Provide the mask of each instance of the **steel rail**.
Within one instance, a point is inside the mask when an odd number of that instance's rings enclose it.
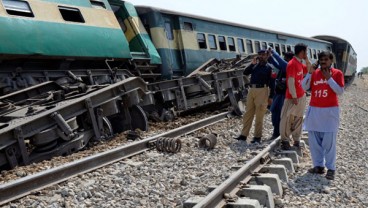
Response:
[[[161,137],[176,137],[190,133],[226,119],[229,112],[219,114],[169,131],[155,136],[151,137],[120,147],[100,153],[69,163],[39,173],[15,180],[5,184],[0,185],[0,205],[2,205],[20,198],[29,194],[30,193],[58,183],[65,181],[70,178],[102,167],[126,158],[139,154],[152,148],[152,143]]]
[[[258,172],[265,164],[270,151],[272,151],[278,144],[281,138],[279,137],[276,139],[264,149],[255,157],[251,160],[247,162],[244,166],[233,174],[225,181],[215,189],[202,200],[193,207],[196,208],[207,208],[222,207],[227,204],[225,194],[232,196],[238,192],[241,188],[243,184],[245,184],[249,182],[251,178],[253,173]]]

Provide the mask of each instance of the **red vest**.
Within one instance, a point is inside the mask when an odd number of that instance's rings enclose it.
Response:
[[[338,106],[338,97],[336,94],[329,85],[323,75],[320,69],[317,69],[311,76],[311,81],[310,85],[311,91],[311,97],[310,106],[319,107],[333,107]],[[331,68],[331,77],[340,87],[344,87],[344,78],[343,74],[340,70],[333,68]]]
[[[291,99],[292,97],[291,93],[289,92],[288,79],[290,77],[294,78],[295,82],[295,86],[297,97],[298,98],[303,97],[303,96],[305,92],[302,87],[302,85],[303,75],[307,73],[307,69],[305,65],[301,63],[294,57],[293,58],[293,59],[289,61],[289,62],[286,69],[286,85],[287,83],[286,97],[287,99]]]

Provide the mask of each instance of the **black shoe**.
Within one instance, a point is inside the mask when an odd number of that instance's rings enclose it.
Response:
[[[325,168],[320,166],[316,166],[314,167],[309,169],[308,172],[314,174],[324,174],[325,172]]]
[[[259,143],[260,145],[261,141],[261,138],[259,137],[253,137],[253,141],[252,139],[251,143]]]
[[[335,176],[335,171],[333,170],[328,170],[326,176],[325,175],[326,179],[330,180],[334,180]]]
[[[289,141],[281,141],[281,149],[284,150],[291,150],[291,147]]]
[[[234,139],[242,141],[246,141],[247,139],[247,137],[242,135],[239,136],[235,138]]]
[[[294,141],[293,146],[299,148],[300,148],[300,141]]]

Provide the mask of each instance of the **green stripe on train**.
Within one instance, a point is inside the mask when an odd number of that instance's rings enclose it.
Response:
[[[189,74],[200,66],[204,63],[213,58],[221,59],[234,58],[236,57],[237,53],[233,52],[219,51],[196,50],[192,50],[188,49],[182,50],[176,50],[165,48],[159,48],[158,50],[161,57],[165,57],[165,59],[162,59],[162,74],[164,78],[170,79],[172,75],[181,76],[185,76]]]
[[[134,5],[128,2],[124,2],[124,5],[126,10],[130,16],[134,17],[138,17],[138,15],[134,6]]]
[[[0,17],[0,25],[2,26],[0,34],[0,40],[5,40],[0,45],[0,54],[44,55],[49,56],[82,57],[120,58],[131,58],[129,46],[124,34],[120,29],[104,28],[89,26],[78,24],[67,24],[37,21],[31,19],[17,18],[4,18]]]
[[[155,47],[151,39],[147,33],[146,31],[137,31],[140,32],[134,36],[129,43],[130,48],[132,52],[142,52],[146,53],[146,56],[150,58],[150,63],[153,64],[161,64],[161,60],[160,56]],[[126,2],[125,1],[123,5],[122,3],[124,2],[114,0],[110,0],[111,4],[121,6],[119,7],[123,8],[115,13],[116,15],[121,17],[125,20],[130,20],[128,19],[132,17],[134,18],[138,18],[138,15],[135,8],[133,4]]]
[[[80,7],[87,7],[91,8],[92,6],[90,0],[43,0],[43,1],[57,4],[61,4],[66,5]],[[107,10],[111,10],[111,8],[107,0],[98,0],[104,3],[105,7]]]
[[[161,58],[159,54],[151,40],[148,34],[143,34],[139,35],[136,35],[129,43],[131,51],[140,52],[145,52],[143,48],[143,47],[147,47],[149,55],[151,60],[150,61],[151,64],[161,64]],[[141,44],[142,40],[145,44],[145,46],[141,46]],[[140,39],[141,37],[141,41]]]

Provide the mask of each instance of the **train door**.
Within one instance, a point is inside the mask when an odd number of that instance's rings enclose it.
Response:
[[[344,43],[335,42],[334,44],[334,48],[333,52],[335,53],[336,64],[336,68],[343,70],[343,71],[345,75],[346,69],[347,55],[346,50],[347,52],[347,45],[348,44]]]
[[[180,53],[180,26],[176,17],[169,16],[167,15],[163,15],[163,25],[165,37],[164,42],[162,45],[163,47],[157,50],[161,51],[161,57],[163,57],[162,63],[163,62],[167,62],[162,64],[166,67],[171,73],[172,71],[172,76],[175,77],[184,75],[183,72],[182,65],[183,65]]]

